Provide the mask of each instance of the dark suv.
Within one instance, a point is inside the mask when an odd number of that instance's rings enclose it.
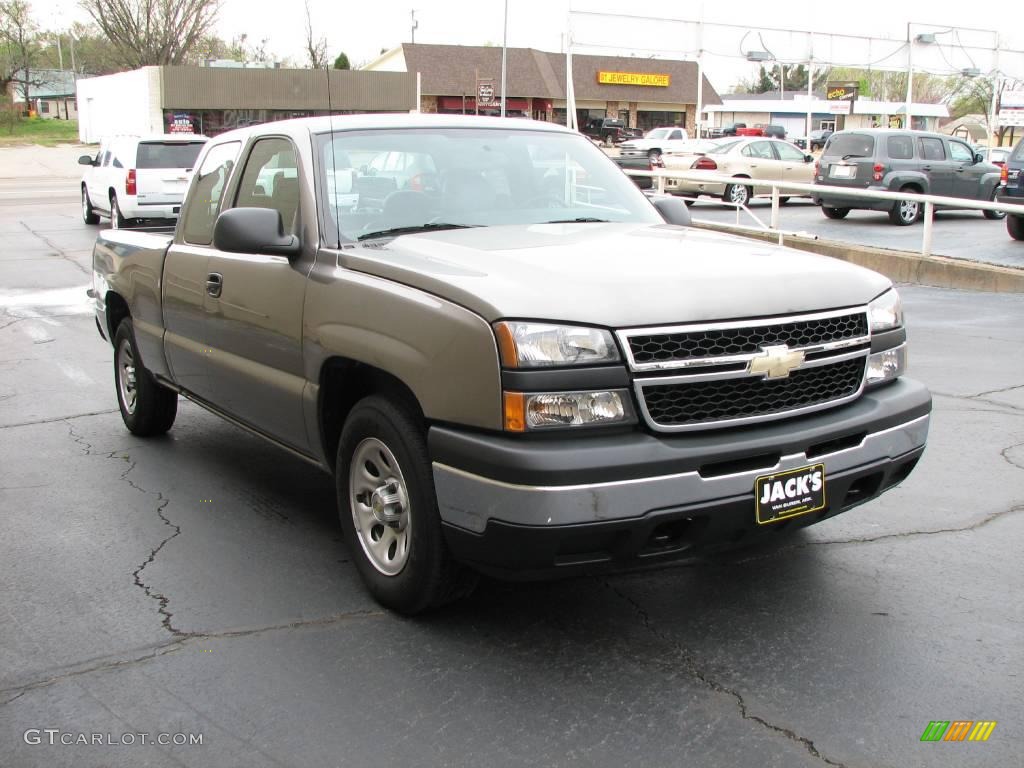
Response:
[[[996,199],[1000,202],[1010,204],[1024,204],[1024,139],[1018,143],[1002,168],[1002,178],[1005,188]],[[1013,214],[1009,214],[1006,220],[1008,233],[1014,240],[1024,240],[1024,216]]]
[[[988,163],[965,142],[957,138],[936,133],[882,129],[838,131],[829,138],[815,171],[814,183],[824,185],[894,192],[908,192],[977,200],[994,200],[1000,189],[1000,168]],[[830,219],[842,219],[853,209],[885,211],[895,225],[909,225],[922,218],[924,206],[911,200],[889,201],[844,196],[840,193],[822,191],[811,196],[814,202],[821,205],[823,213]],[[985,218],[1000,219],[1006,214],[984,210]]]

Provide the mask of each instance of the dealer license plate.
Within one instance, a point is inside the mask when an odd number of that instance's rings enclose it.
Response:
[[[832,165],[830,168],[830,177],[835,178],[843,178],[848,179],[855,178],[856,174],[856,166],[852,165]]]
[[[754,482],[756,520],[758,524],[766,524],[825,509],[827,502],[824,464],[819,464],[759,477]]]

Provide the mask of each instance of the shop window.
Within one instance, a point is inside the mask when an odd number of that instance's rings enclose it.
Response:
[[[50,103],[45,100],[40,100],[40,114],[49,114],[50,110]]]

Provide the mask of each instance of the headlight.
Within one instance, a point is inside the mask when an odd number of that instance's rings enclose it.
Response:
[[[868,312],[871,332],[879,332],[894,329],[903,326],[903,314],[901,301],[896,289],[891,289],[868,304]]]
[[[896,347],[870,355],[868,360],[867,379],[867,385],[878,384],[896,379],[906,371],[907,363],[907,348],[905,343]]]
[[[505,430],[515,432],[521,432],[547,428],[599,426],[635,422],[635,418],[629,397],[625,390],[607,391],[561,392],[553,393],[530,393],[504,392],[504,412]]]
[[[509,368],[527,368],[603,364],[620,360],[616,345],[610,332],[602,329],[583,327],[554,325],[526,322],[507,321],[496,323],[495,329],[503,367]]]

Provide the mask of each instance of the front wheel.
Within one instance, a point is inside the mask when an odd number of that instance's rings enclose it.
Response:
[[[822,206],[822,211],[827,218],[836,220],[845,218],[850,211],[851,208]]]
[[[1007,230],[1011,238],[1019,241],[1024,240],[1024,216],[1013,215],[1009,215],[1006,220]]]
[[[453,563],[444,540],[423,429],[407,404],[374,394],[357,403],[346,420],[339,443],[336,468],[336,483],[340,522],[362,580],[375,599],[384,606],[409,616],[458,598],[472,587],[472,576]]]
[[[171,428],[176,417],[177,407],[177,394],[159,384],[148,370],[143,366],[135,338],[131,318],[125,318],[119,325],[114,337],[114,376],[119,408],[124,422],[129,431],[138,436],[151,436],[165,433]]]
[[[986,219],[993,220],[1000,220],[1006,217],[1006,211],[1000,211],[984,210],[983,214]],[[996,199],[998,187],[996,187],[989,198],[990,202],[996,202]]]
[[[750,198],[750,188],[743,184],[729,184],[725,189],[723,197],[724,202],[734,204],[732,205],[746,206]]]

